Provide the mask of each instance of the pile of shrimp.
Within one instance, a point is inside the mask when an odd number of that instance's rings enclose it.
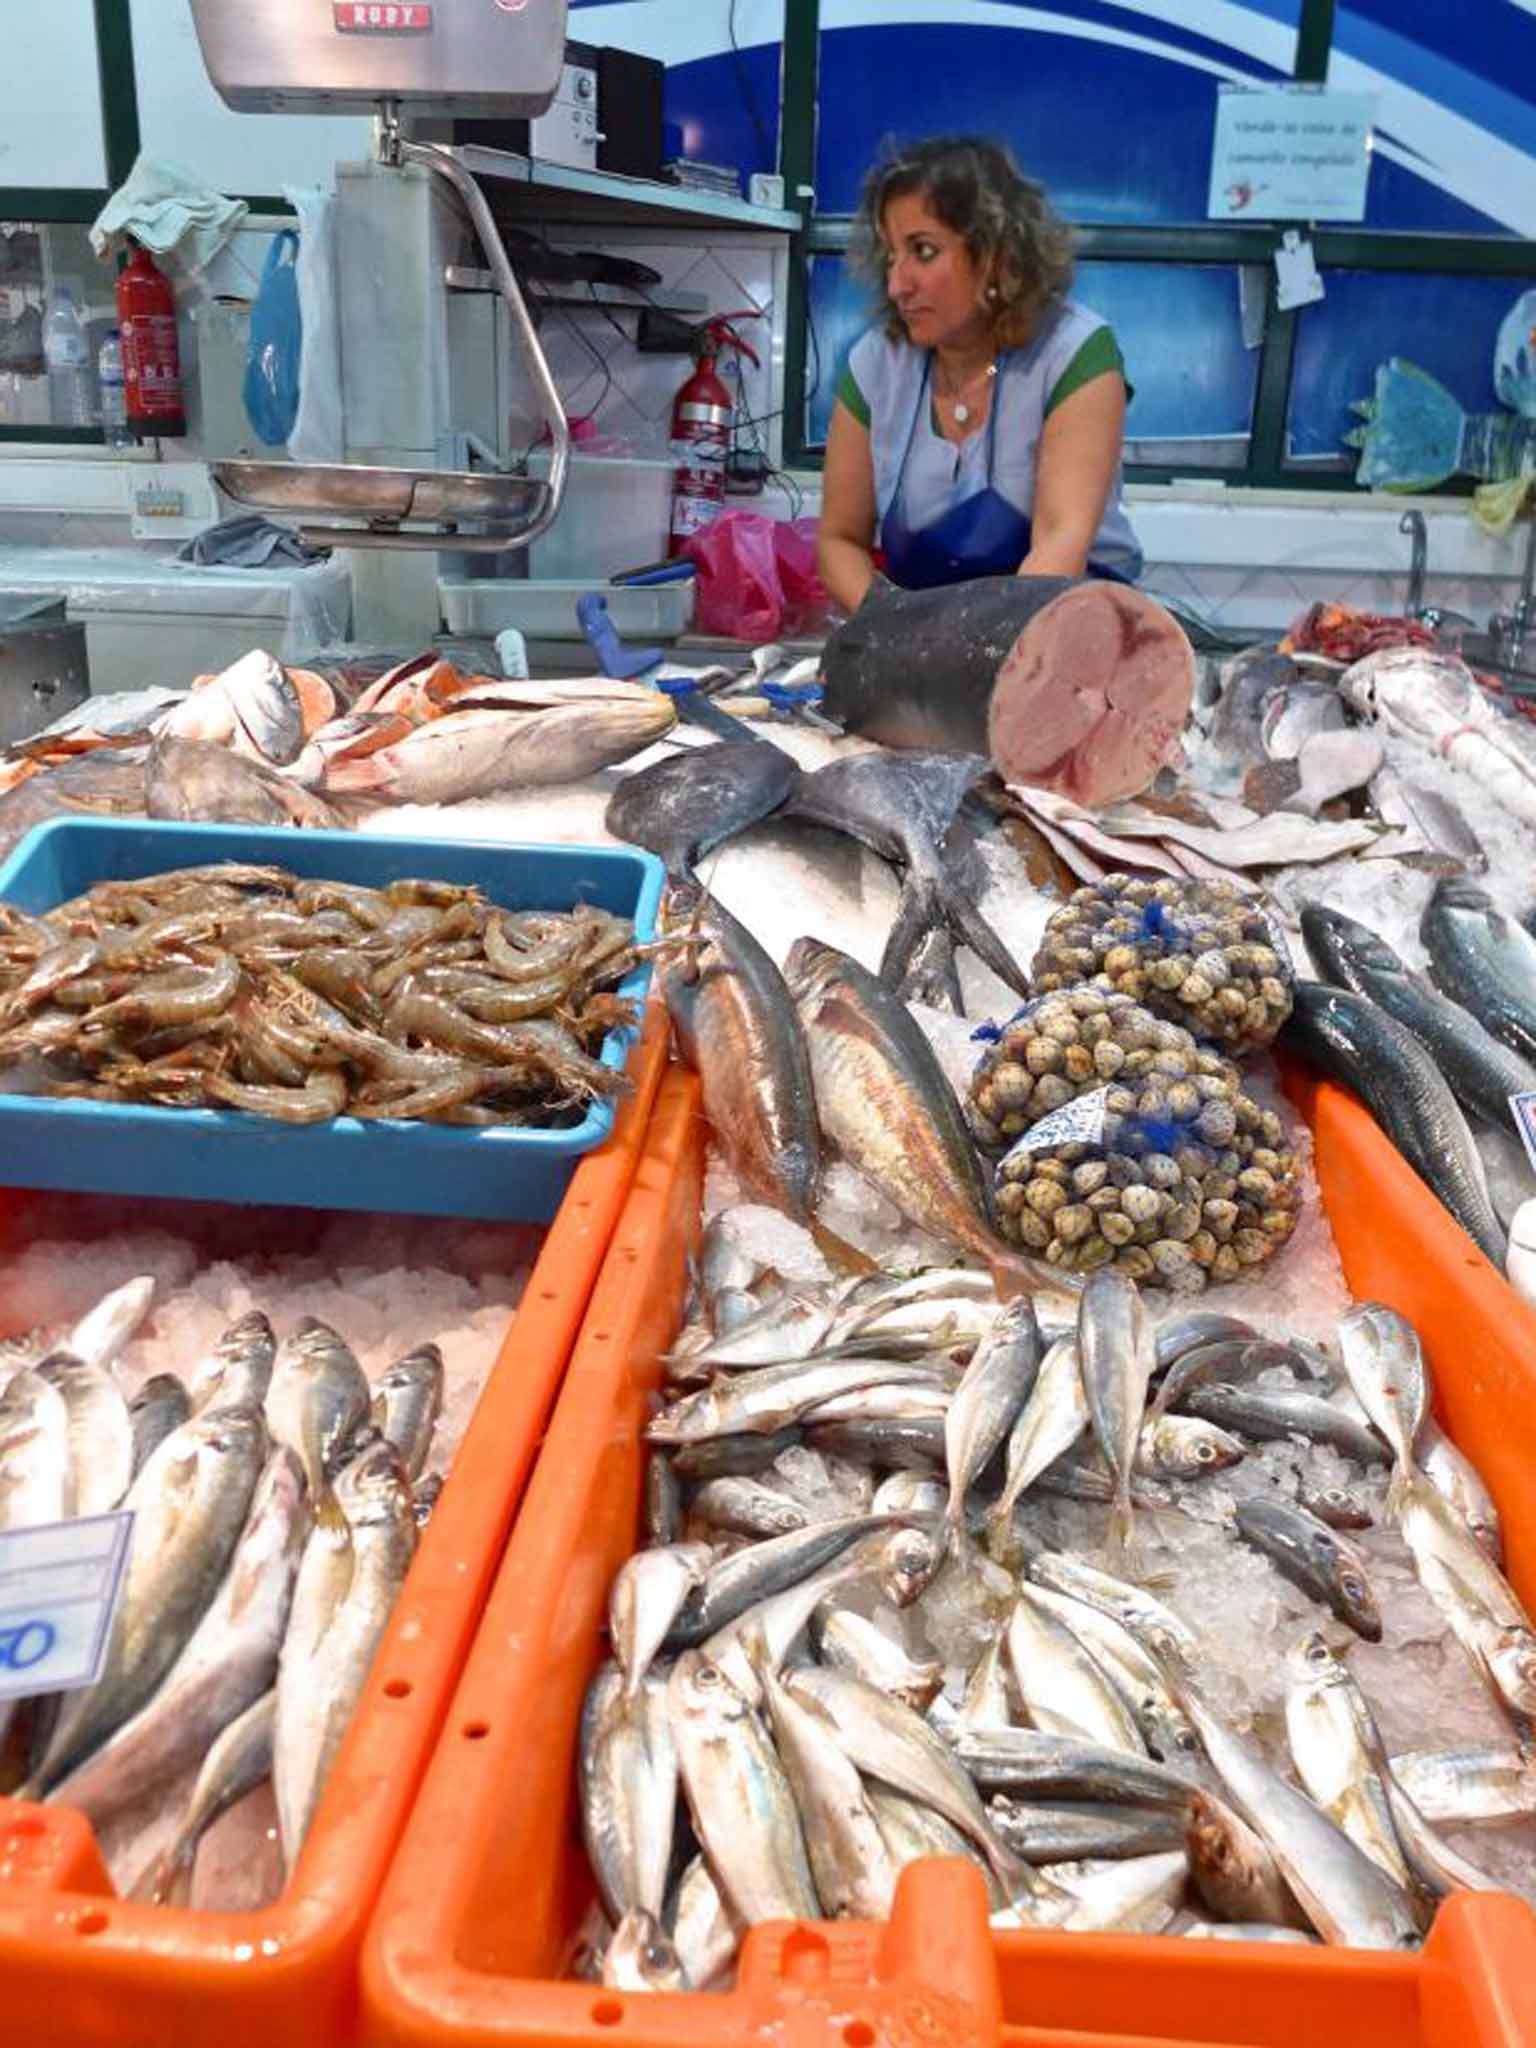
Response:
[[[225,862],[101,884],[37,917],[0,903],[0,1064],[38,1066],[33,1079],[43,1093],[175,1106],[230,1108],[301,1124],[346,1115],[481,1125],[564,1125],[580,1120],[591,1100],[620,1091],[623,1077],[594,1057],[607,1033],[634,1022],[630,1004],[611,992],[637,960],[630,922],[591,906],[567,912],[507,912],[472,887],[404,878],[379,889],[295,876],[280,868]]]

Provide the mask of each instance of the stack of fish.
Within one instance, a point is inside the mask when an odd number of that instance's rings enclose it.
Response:
[[[592,1099],[618,1092],[624,1078],[594,1056],[606,1034],[631,1020],[630,1006],[609,991],[634,964],[632,924],[597,908],[515,913],[497,908],[476,888],[404,877],[380,889],[299,877],[278,868],[226,862],[98,885],[37,917],[0,905],[0,1063],[42,1062],[31,1080],[42,1092],[187,1107],[222,1106],[299,1124],[347,1115],[491,1124],[555,1124],[579,1119]]]
[[[638,683],[600,679],[538,683],[467,675],[431,652],[392,667],[354,698],[343,677],[285,667],[259,649],[217,675],[199,677],[186,693],[154,689],[90,700],[38,735],[12,747],[0,775],[0,849],[8,849],[34,824],[55,815],[88,812],[269,825],[345,826],[352,803],[452,803],[510,788],[572,782],[646,748],[676,724],[675,708],[666,694]]]
[[[99,1828],[158,1813],[168,1795],[184,1801],[171,1845],[136,1877],[135,1895],[161,1902],[188,1898],[200,1840],[219,1815],[271,1776],[287,1865],[297,1858],[441,1481],[423,1476],[443,1398],[443,1358],[432,1343],[404,1355],[371,1386],[343,1336],[307,1318],[278,1343],[265,1313],[241,1316],[204,1357],[151,1376],[128,1403],[113,1364],[149,1312],[154,1283],[140,1278],[112,1292],[51,1350],[42,1335],[9,1341],[0,1411],[0,1529],[18,1529],[121,1508],[134,1516],[127,1563],[100,1679],[85,1690],[26,1701],[9,1713],[4,1750],[13,1794],[76,1806]]]
[[[1357,1092],[1406,1159],[1489,1259],[1502,1263],[1506,1248],[1468,1116],[1490,1129],[1509,1129],[1511,1096],[1536,1090],[1536,940],[1469,881],[1442,878],[1429,897],[1420,930],[1430,961],[1430,982],[1412,973],[1388,944],[1369,928],[1317,902],[1303,907],[1301,924],[1309,949],[1326,982],[1301,984],[1286,1040],[1314,1066]]]
[[[999,1307],[978,1275],[944,1270],[779,1294],[717,1224],[700,1261],[701,1309],[665,1362],[673,1396],[651,1423],[646,1537],[611,1589],[611,1652],[589,1691],[580,1749],[582,1821],[605,1918],[594,1942],[606,1982],[628,1988],[711,1988],[727,1978],[744,1929],[764,1917],[884,1916],[904,1864],[930,1853],[970,1858],[983,1870],[998,1924],[1412,1947],[1449,1891],[1493,1885],[1434,1824],[1536,1812],[1529,1717],[1536,1704],[1536,1634],[1498,1566],[1498,1518],[1475,1472],[1429,1418],[1430,1379],[1412,1328],[1387,1308],[1353,1309],[1337,1333],[1342,1361],[1311,1345],[1266,1341],[1238,1320],[1199,1312],[1151,1329],[1133,1283],[1111,1271],[1093,1276],[1069,1327],[1042,1326],[1026,1300]],[[1385,1509],[1435,1610],[1519,1738],[1485,1754],[1388,1756],[1369,1701],[1320,1622],[1323,1610],[1368,1645],[1392,1622],[1371,1584],[1378,1567],[1348,1535]],[[1274,1674],[1284,1695],[1243,1727],[1221,1701],[1223,1642],[1139,1583],[1152,1541],[1176,1562],[1182,1531],[1215,1523],[1275,1568],[1319,1610]],[[1204,1506],[1205,1478],[1273,1439],[1287,1443],[1297,1492],[1261,1483]],[[1357,1476],[1341,1485],[1329,1453],[1350,1459]]]

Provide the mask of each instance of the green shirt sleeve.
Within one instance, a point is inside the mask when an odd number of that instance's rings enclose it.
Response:
[[[835,396],[865,430],[869,429],[871,415],[869,405],[857,382],[850,363],[846,363],[837,384]]]
[[[1125,376],[1123,357],[1111,329],[1106,325],[1095,329],[1080,346],[1058,377],[1047,398],[1044,416],[1048,417],[1059,404],[1085,385],[1103,375],[1113,373]],[[1127,397],[1132,394],[1127,380]]]

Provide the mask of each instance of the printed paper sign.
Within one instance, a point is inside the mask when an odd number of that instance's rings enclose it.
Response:
[[[89,1685],[98,1678],[106,1656],[134,1519],[130,1511],[0,1532],[0,1698],[69,1690]]]
[[[1375,95],[1296,86],[1255,90],[1223,85],[1218,94],[1207,217],[1222,220],[1362,221],[1376,106]]]
[[[1049,1150],[1068,1144],[1097,1145],[1102,1141],[1106,1111],[1107,1089],[1098,1089],[1075,1099],[1040,1119],[1016,1140],[1007,1157]]]
[[[1521,1092],[1509,1095],[1508,1100],[1515,1127],[1522,1141],[1533,1168],[1536,1169],[1536,1092]]]

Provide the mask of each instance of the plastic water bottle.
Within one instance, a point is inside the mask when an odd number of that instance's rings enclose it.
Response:
[[[100,416],[106,442],[110,447],[134,446],[134,437],[127,427],[125,386],[120,331],[114,328],[106,336],[99,351],[97,369]]]
[[[43,352],[48,375],[51,423],[56,426],[89,427],[95,423],[95,397],[85,330],[68,286],[60,286],[52,293],[43,326]]]

